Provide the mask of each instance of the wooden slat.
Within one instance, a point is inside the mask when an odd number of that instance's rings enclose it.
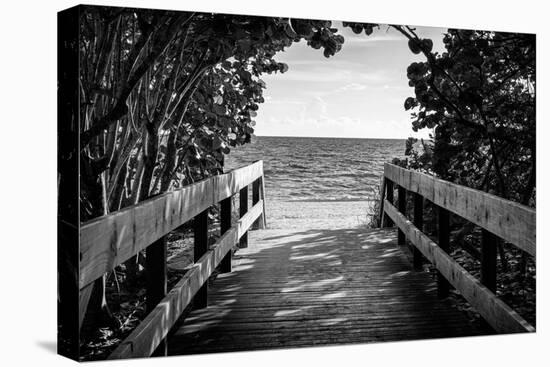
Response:
[[[260,197],[261,178],[256,180],[252,183],[252,205],[254,205],[259,201]],[[260,217],[253,225],[252,229],[260,229],[262,220]]]
[[[157,306],[138,326],[113,352],[108,359],[120,359],[125,358],[148,357],[153,353],[159,344],[166,336],[185,308],[190,303],[194,296],[219,264],[223,258],[244,233],[249,229],[252,223],[262,214],[263,202],[259,201],[254,207],[217,241],[215,245],[198,260],[195,264],[191,265],[189,270],[176,285],[172,288],[168,294]]]
[[[242,188],[263,175],[263,164],[261,160],[251,165],[237,169],[228,173],[210,178],[185,187],[150,199],[106,216],[95,219],[82,225],[80,232],[80,272],[79,285],[80,289],[136,254],[161,237],[189,220],[207,208],[236,193]]]
[[[386,183],[385,185],[386,191],[386,199],[391,203],[393,203],[394,199],[394,184],[392,180],[390,179],[385,179]],[[389,216],[385,215],[383,217],[382,223],[382,227],[391,227],[393,226],[393,222],[391,220]]]
[[[265,179],[262,172],[262,176],[260,177],[261,187],[260,198],[262,199],[263,203],[263,211],[261,217],[261,225],[260,229],[265,229],[267,228],[266,211],[266,207],[265,186]]]
[[[220,204],[220,235],[222,235],[229,230],[232,226],[232,197],[228,197],[230,198],[223,199]],[[220,270],[222,273],[227,272],[231,272],[232,264],[232,251],[229,251],[222,261],[220,265]]]
[[[234,273],[219,276],[211,286],[211,303],[208,309],[192,311],[181,326],[169,336],[169,355],[310,346],[420,339],[424,338],[470,336],[484,333],[475,324],[469,323],[465,313],[436,298],[434,281],[429,273],[413,271],[406,259],[396,247],[395,230],[367,230],[363,228],[331,230],[317,229],[308,232],[301,228],[259,231],[250,236],[249,248],[237,251]]]
[[[239,193],[239,213],[240,217],[242,217],[247,214],[248,208],[248,188],[247,186],[243,188],[242,188]],[[239,244],[239,248],[246,248],[248,245],[248,238],[247,233],[245,233],[240,240]]]
[[[422,196],[417,193],[413,193],[414,203],[414,210],[413,221],[415,226],[421,230],[423,229],[423,212],[424,200]],[[422,267],[422,256],[420,252],[416,246],[413,246],[413,266],[418,269]]]
[[[398,208],[401,213],[406,214],[406,189],[402,186],[398,186]],[[399,228],[398,230],[398,245],[401,246],[405,246],[406,244],[406,239],[404,234]]]
[[[417,192],[427,199],[444,208],[491,232],[530,254],[536,257],[536,213],[534,209],[508,200],[503,199],[497,196],[435,178],[426,174],[405,169],[392,164],[385,163],[384,174],[387,178],[410,191]]]
[[[383,203],[385,198],[385,189],[386,179],[382,176],[381,178],[379,194],[380,201],[378,217],[379,217],[379,228],[382,228],[383,219],[384,209]]]
[[[194,241],[194,262],[197,263],[208,250],[208,213],[209,209],[207,209],[195,217],[193,221]],[[194,306],[196,308],[203,308],[207,307],[208,299],[208,284],[206,281],[195,295]]]
[[[217,180],[214,202],[215,203],[234,195],[242,189],[250,184],[257,179],[263,176],[263,161],[257,161],[252,164],[227,173],[223,175],[215,176],[214,179]]]
[[[483,317],[497,332],[502,333],[527,332],[535,332],[534,328],[518,314],[502,301],[478,280],[457,263],[435,243],[427,236],[417,228],[390,203],[386,199],[385,206],[385,211],[391,218],[395,222],[397,226],[403,230],[407,237],[439,271]]]
[[[248,210],[246,214],[237,222],[238,236],[239,239],[244,236],[249,229],[252,225],[255,220],[263,213],[263,209],[264,203],[262,199],[258,203]]]

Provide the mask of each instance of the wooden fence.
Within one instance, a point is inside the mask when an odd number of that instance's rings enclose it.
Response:
[[[141,251],[146,249],[147,293],[147,303],[148,315],[108,358],[112,359],[149,356],[159,348],[161,355],[165,346],[164,340],[169,331],[193,299],[196,307],[206,307],[208,279],[218,265],[223,272],[231,271],[232,247],[238,243],[244,248],[247,244],[247,232],[251,226],[265,228],[265,208],[263,162],[257,161],[251,165],[200,181],[178,190],[163,194],[106,216],[95,219],[82,225],[80,233],[80,271],[79,282],[80,292],[79,319],[81,324],[83,320],[94,281]],[[194,224],[195,262],[176,285],[167,294],[166,235],[192,219]],[[208,209],[220,202],[220,231],[222,235],[214,245],[208,248]],[[235,224],[231,224],[232,197],[238,193],[240,201],[240,218]],[[248,186],[252,186],[252,208],[248,208]]]
[[[536,256],[536,214],[534,209],[501,198],[490,194],[435,178],[429,175],[409,170],[390,164],[385,164],[382,193],[381,224],[391,226],[394,222],[398,229],[398,245],[405,245],[406,238],[413,246],[413,262],[417,267],[421,262],[421,255],[428,259],[438,270],[438,292],[440,296],[446,296],[450,285],[454,286],[461,294],[497,332],[503,333],[522,332],[534,332],[535,328],[496,296],[496,277],[497,241],[499,237],[512,244],[534,257]],[[481,281],[463,269],[447,252],[450,239],[449,218],[451,212],[482,228],[481,261]],[[422,232],[424,200],[430,200],[437,208],[437,222],[438,244]],[[414,202],[413,223],[406,217],[407,193],[412,193]],[[397,209],[394,205],[394,184],[398,190]]]

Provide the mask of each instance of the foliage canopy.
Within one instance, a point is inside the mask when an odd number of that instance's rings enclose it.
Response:
[[[135,9],[100,7],[85,7],[80,24],[81,144],[81,166],[85,169],[81,181],[81,216],[84,220],[108,213],[221,170],[223,157],[232,147],[249,142],[259,102],[263,102],[262,92],[266,84],[259,78],[263,73],[285,72],[288,66],[273,59],[276,53],[301,40],[316,49],[322,49],[326,58],[341,50],[343,39],[329,21]]]

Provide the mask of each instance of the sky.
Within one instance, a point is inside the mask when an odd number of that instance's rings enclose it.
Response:
[[[341,22],[332,22],[345,39],[342,50],[330,58],[324,58],[322,51],[308,47],[304,42],[296,43],[276,56],[277,61],[288,63],[288,72],[261,76],[267,85],[264,95],[265,102],[260,107],[256,121],[255,134],[261,136],[304,136],[327,137],[385,138],[428,137],[431,131],[427,129],[414,133],[411,127],[410,111],[405,111],[403,106],[406,98],[414,95],[414,89],[408,86],[406,69],[413,61],[425,61],[421,55],[415,55],[409,50],[405,36],[383,24],[368,37],[363,33],[356,35],[348,28],[343,28]],[[415,27],[420,37],[433,39],[435,51],[443,51],[442,38],[445,29],[432,27]]]

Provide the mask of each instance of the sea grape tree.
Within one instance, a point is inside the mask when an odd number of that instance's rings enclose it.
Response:
[[[414,88],[414,95],[404,100],[404,108],[412,113],[412,130],[417,131],[424,128],[435,129],[432,146],[423,145],[424,155],[411,148],[407,151],[417,158],[408,163],[436,174],[442,178],[486,191],[529,205],[534,205],[536,160],[535,141],[535,36],[531,34],[449,29],[443,36],[444,52],[438,53],[433,50],[433,40],[421,38],[412,26],[389,25],[403,35],[412,54],[423,54],[425,61],[411,63],[406,71],[410,87]],[[343,23],[357,33],[365,32],[368,36],[378,25],[366,23]]]
[[[315,49],[323,49],[324,56],[329,57],[341,49],[343,39],[331,25],[330,21],[139,9],[83,6],[80,13],[78,49],[80,62],[79,89],[80,106],[79,110],[80,150],[63,154],[60,165],[65,166],[63,159],[79,159],[81,168],[80,183],[80,218],[83,222],[139,202],[152,196],[220,172],[223,166],[223,157],[231,148],[249,142],[258,106],[263,100],[264,83],[261,74],[287,71],[288,66],[275,60],[276,54],[302,39]],[[90,302],[95,310],[106,309],[103,289],[106,279],[99,279],[94,286],[96,291]],[[136,274],[137,258],[127,262],[127,275]],[[65,186],[65,176],[60,174],[60,191]]]

